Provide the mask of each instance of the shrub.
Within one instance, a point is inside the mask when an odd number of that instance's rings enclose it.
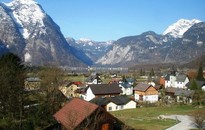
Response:
[[[195,125],[200,129],[201,127],[202,129],[205,124],[205,110],[198,110],[193,112],[192,111],[191,117],[192,115]]]

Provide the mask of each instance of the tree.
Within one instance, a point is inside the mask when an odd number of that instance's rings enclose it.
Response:
[[[35,127],[40,127],[41,129],[50,124],[52,124],[52,121],[54,121],[52,117],[53,114],[61,108],[62,104],[63,103],[67,100],[66,99],[58,89],[60,85],[62,85],[64,75],[62,70],[56,67],[45,67],[41,69],[37,75],[38,75],[41,80],[41,88],[40,86],[41,95],[39,95],[39,105],[37,108],[34,119],[36,122]]]
[[[196,80],[192,80],[190,88],[190,90],[196,90],[200,89],[198,85],[197,84]]]
[[[202,105],[202,103],[205,98],[205,93],[198,85],[196,81],[197,80],[192,80],[190,88],[190,90],[194,90],[193,99],[194,102],[192,103],[196,103],[198,105]]]
[[[205,81],[205,78],[203,76],[203,69],[202,65],[200,65],[198,71],[198,73],[196,79],[200,81]]]
[[[7,53],[9,54],[5,54],[0,57],[0,118],[5,119],[7,119],[13,121],[17,119],[21,119],[22,118],[23,106],[23,94],[24,86],[25,72],[25,68],[21,61],[21,59],[17,56],[11,53]]]
[[[154,69],[152,68],[149,75],[149,76],[153,77],[151,76],[155,76]]]
[[[144,76],[145,74],[145,70],[141,69],[140,70],[140,76]]]

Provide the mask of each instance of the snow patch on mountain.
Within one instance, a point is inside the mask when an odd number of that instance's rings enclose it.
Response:
[[[195,19],[189,20],[185,19],[181,19],[179,20],[175,23],[169,26],[163,33],[163,35],[167,35],[168,34],[176,38],[181,38],[186,31],[195,24],[201,22],[200,20]]]
[[[25,39],[28,39],[31,33],[29,29],[30,28],[26,28],[28,24],[38,25],[36,26],[40,27],[44,27],[43,18],[45,17],[45,13],[44,12],[41,8],[35,1],[31,0],[15,0],[9,3],[5,3],[5,5],[9,7],[12,11],[11,10],[10,14],[18,25],[19,25],[19,30],[22,34]]]

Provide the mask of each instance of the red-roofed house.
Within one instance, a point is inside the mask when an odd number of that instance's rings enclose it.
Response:
[[[152,103],[158,101],[158,92],[155,87],[151,86],[153,85],[142,83],[137,84],[134,88],[134,93],[135,101],[147,101]]]
[[[61,125],[62,130],[82,130],[80,129],[87,130],[113,130],[118,129],[120,130],[126,125],[116,118],[99,106],[78,98],[74,98],[69,102],[62,108],[56,113],[55,112],[54,117]]]

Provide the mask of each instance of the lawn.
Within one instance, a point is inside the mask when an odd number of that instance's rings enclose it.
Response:
[[[164,107],[145,107],[133,109],[124,110],[120,111],[111,112],[111,113],[126,124],[136,129],[147,130],[163,130],[172,126],[177,123],[175,120],[165,119],[164,120],[158,119],[158,116],[161,115],[166,115],[179,114],[183,115],[184,114],[190,114],[190,112],[191,112],[197,109],[198,108],[193,108],[193,106],[183,105],[176,105],[178,106]]]

